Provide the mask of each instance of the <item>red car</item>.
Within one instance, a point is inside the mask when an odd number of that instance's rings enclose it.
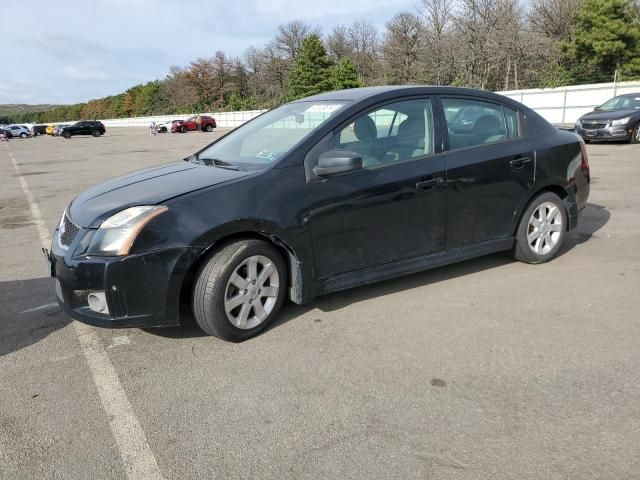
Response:
[[[194,131],[198,129],[198,125],[196,121],[197,116],[193,116],[183,121],[178,121],[172,124],[171,130],[174,134],[176,132],[185,133],[189,131]],[[201,120],[201,130],[209,132],[213,131],[213,129],[217,127],[216,121],[213,117],[207,116],[200,116]]]

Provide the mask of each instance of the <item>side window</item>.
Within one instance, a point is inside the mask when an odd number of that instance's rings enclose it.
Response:
[[[364,168],[373,167],[406,160],[434,153],[434,124],[430,99],[418,99],[393,103],[364,114],[357,118],[351,123],[335,133],[330,143],[333,148],[354,151],[362,156]]]
[[[512,139],[521,137],[518,112],[512,108],[504,106],[503,108],[504,112],[507,130],[507,138]]]
[[[488,102],[463,98],[443,98],[442,102],[448,129],[450,149],[457,149],[492,143],[504,140],[509,137],[503,109],[500,105]],[[517,126],[517,112],[513,111],[515,115],[515,121]]]

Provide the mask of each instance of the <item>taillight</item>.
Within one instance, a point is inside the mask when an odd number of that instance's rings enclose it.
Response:
[[[589,168],[588,154],[585,142],[581,140],[580,143],[582,160],[581,161],[581,168],[584,169],[588,170]]]

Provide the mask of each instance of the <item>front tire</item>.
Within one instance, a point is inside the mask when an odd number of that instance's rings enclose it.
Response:
[[[23,132],[20,135],[21,138],[23,139],[27,138],[27,134]]]
[[[268,327],[276,316],[284,301],[287,289],[287,271],[285,263],[278,250],[270,244],[259,240],[247,239],[228,244],[218,251],[204,264],[199,273],[192,294],[192,306],[196,322],[205,333],[230,341],[237,342],[253,337]]]
[[[186,126],[182,126],[180,129],[180,132],[183,133],[187,133],[188,130]]]
[[[640,123],[638,123],[633,130],[630,138],[629,143],[635,144],[640,143]]]
[[[94,130],[92,133],[93,136],[95,137],[99,137],[101,136],[101,132],[98,130]]]
[[[207,125],[206,127],[206,131],[210,133],[211,131],[212,133],[213,129],[212,125]]]
[[[65,132],[62,134],[65,139],[69,139],[71,138],[71,134],[69,132]]]
[[[557,195],[551,192],[545,192],[534,198],[523,214],[516,235],[516,241],[513,251],[514,258],[519,261],[532,264],[544,263],[554,258],[560,249],[566,236],[568,220],[567,213],[562,201]]]

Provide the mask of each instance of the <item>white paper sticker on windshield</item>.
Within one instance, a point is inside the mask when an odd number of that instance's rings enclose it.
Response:
[[[315,104],[305,110],[305,112],[312,113],[330,113],[338,109],[343,105],[339,104]]]

